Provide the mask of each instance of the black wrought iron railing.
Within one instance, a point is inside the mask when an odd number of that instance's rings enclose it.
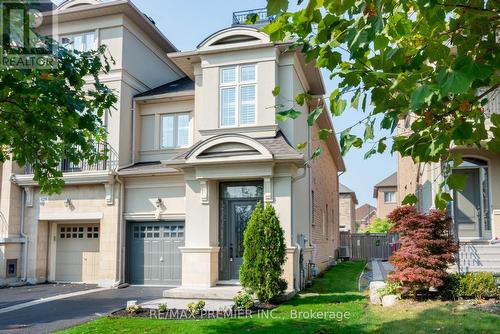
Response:
[[[113,169],[118,166],[118,156],[115,150],[107,143],[96,143],[94,146],[96,151],[107,157],[105,160],[99,160],[92,162],[92,163],[86,160],[81,161],[76,164],[67,159],[62,160],[58,166],[58,170],[65,173],[77,172],[94,171],[108,171]],[[34,172],[32,165],[29,164],[25,166],[25,174],[33,174]]]
[[[255,23],[256,24],[260,24],[272,22],[274,20],[275,16],[268,16],[267,13],[267,9],[265,8],[257,8],[259,9],[254,9],[241,11],[233,12],[233,25],[242,25],[247,24],[247,19],[251,17],[254,13],[257,15],[257,19]]]

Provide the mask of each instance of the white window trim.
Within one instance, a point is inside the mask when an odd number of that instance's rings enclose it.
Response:
[[[384,203],[391,204],[398,202],[396,200],[396,192],[394,191],[386,191],[384,192],[383,193],[384,199]],[[389,194],[392,193],[392,198],[393,196],[392,200],[387,201],[386,198],[386,194]]]
[[[254,126],[258,124],[257,118],[258,112],[257,113],[258,99],[258,84],[257,86],[258,77],[257,64],[253,63],[248,64],[241,64],[221,67],[219,70],[219,106],[218,110],[219,124],[219,128],[246,127]],[[240,89],[245,86],[255,86],[255,108],[254,123],[240,124],[240,113],[242,101],[240,99]],[[222,125],[222,88],[235,88],[235,124],[231,125]],[[255,79],[250,81],[240,81],[241,72],[241,68],[248,66],[253,66],[255,69]],[[235,81],[230,83],[222,83],[222,74],[224,69],[230,69],[235,68]]]
[[[76,36],[80,35],[85,36],[86,34],[93,33],[94,35],[94,45],[92,46],[92,50],[97,50],[98,45],[100,45],[99,36],[99,32],[98,28],[93,30],[89,30],[76,32],[60,35],[59,40],[62,46],[65,47],[65,46],[62,42],[63,38],[69,38],[73,39],[75,35]],[[71,50],[74,50],[74,45],[73,43],[73,49]]]
[[[191,112],[178,112],[174,113],[164,113],[159,115],[159,150],[173,150],[177,149],[186,148],[190,146],[192,142],[192,119]],[[174,129],[174,146],[169,147],[167,146],[163,146],[163,117],[167,116],[175,116]],[[188,129],[188,136],[187,145],[181,146],[178,145],[178,117],[186,114],[189,118]]]

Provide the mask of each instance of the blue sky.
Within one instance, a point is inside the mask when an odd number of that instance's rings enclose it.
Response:
[[[154,20],[161,31],[177,48],[183,51],[191,50],[206,37],[216,31],[228,27],[232,22],[232,15],[234,11],[265,7],[266,0],[213,0],[209,1],[191,0],[132,0],[137,7]],[[386,153],[382,155],[376,155],[367,160],[362,159],[366,149],[350,151],[344,158],[348,170],[340,178],[341,182],[356,192],[360,205],[367,202],[375,205],[372,195],[373,185],[393,173],[396,169],[396,157]],[[358,111],[347,109],[342,116],[333,118],[334,127],[337,133],[363,118],[364,114]],[[327,90],[327,96],[336,87],[335,82],[329,80],[328,74],[324,73],[324,78]],[[356,132],[362,133],[364,129],[359,125]]]

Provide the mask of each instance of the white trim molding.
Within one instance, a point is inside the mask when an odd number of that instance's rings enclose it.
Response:
[[[55,220],[59,221],[76,220],[103,220],[103,212],[49,212],[43,213],[45,212],[40,212],[38,220],[45,221],[51,221]]]
[[[156,211],[151,212],[146,212],[128,213],[124,213],[124,219],[132,221],[146,221],[165,220],[172,221],[185,220],[185,213],[167,213],[161,212],[158,217]]]
[[[218,253],[220,249],[220,247],[178,247],[181,253]]]

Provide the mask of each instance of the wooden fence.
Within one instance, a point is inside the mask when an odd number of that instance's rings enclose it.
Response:
[[[360,233],[340,232],[340,257],[347,258],[355,260],[359,260],[363,259],[368,261],[374,259],[383,260],[387,260],[397,248],[398,234],[384,233],[374,233],[370,234]]]

